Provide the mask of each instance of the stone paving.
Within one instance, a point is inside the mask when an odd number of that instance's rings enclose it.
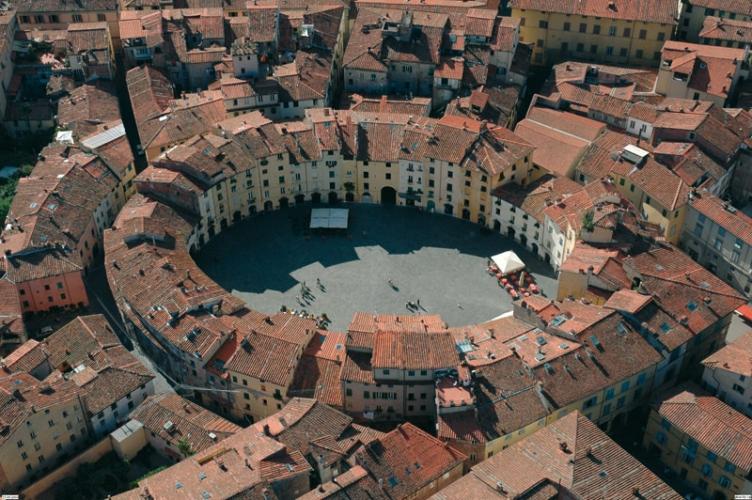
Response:
[[[196,257],[197,264],[221,285],[246,301],[251,308],[268,313],[277,312],[282,305],[297,309],[303,308],[297,301],[304,281],[316,297],[305,309],[316,314],[325,313],[332,321],[331,330],[344,330],[356,311],[380,313],[407,313],[406,302],[419,300],[425,313],[439,313],[451,327],[489,320],[512,309],[512,300],[485,271],[488,257],[512,248],[524,260],[547,297],[555,296],[555,276],[550,267],[506,237],[484,230],[472,223],[441,215],[430,214],[407,208],[370,205],[339,205],[350,209],[350,227],[346,234],[321,235],[308,231],[306,220],[310,213],[310,205],[259,215],[240,223],[214,238]],[[327,291],[318,290],[316,279],[320,280]],[[387,280],[392,280],[399,290],[391,288]]]

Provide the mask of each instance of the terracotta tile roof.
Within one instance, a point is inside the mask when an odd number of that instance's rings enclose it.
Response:
[[[439,479],[445,473],[462,464],[467,457],[458,451],[409,423],[402,424],[381,438],[358,450],[354,455],[355,462],[366,470],[371,475],[382,480],[382,488],[390,498],[406,498],[416,493],[431,482]]]
[[[42,248],[42,249],[11,258],[6,257],[3,264],[6,272],[6,279],[14,285],[38,279],[64,275],[70,273],[78,273],[83,270],[82,266],[74,261],[75,257],[68,253],[56,248]]]
[[[94,215],[96,210],[119,184],[119,179],[98,156],[86,153],[76,147],[70,147],[54,142],[43,150],[30,175],[20,180],[9,213],[9,223],[4,229],[3,234],[5,241],[1,246],[15,253],[25,249],[40,249],[55,245],[62,245],[66,252],[55,251],[60,255],[67,253],[68,259],[79,265],[83,265],[77,251],[85,238],[84,232],[94,226]],[[20,276],[10,278],[18,282]],[[12,264],[7,270],[14,269]]]
[[[497,12],[491,9],[471,9],[468,11],[464,31],[465,35],[484,37],[486,37],[490,39],[493,34],[495,22],[497,16]]]
[[[94,415],[114,404],[153,379],[155,375],[148,375],[109,366],[97,371],[88,367],[71,375],[70,378],[82,389],[84,398],[89,415]]]
[[[620,315],[612,313],[579,332],[577,337],[582,339],[583,346],[577,349],[570,349],[568,353],[551,360],[549,364],[550,368],[539,366],[534,369],[536,379],[542,383],[542,387],[547,399],[556,407],[560,408],[615,384],[619,381],[631,377],[664,359],[645,339],[622,320]],[[598,339],[600,347],[597,347],[594,339]]]
[[[568,496],[580,498],[631,498],[635,491],[646,498],[668,500],[682,498],[647,468],[615,443],[593,423],[578,411],[574,411],[497,453],[492,457],[474,466],[468,474],[433,496],[433,500],[444,500],[473,498],[549,498]]]
[[[719,198],[707,192],[701,191],[690,199],[690,206],[696,211],[711,220],[720,227],[727,231],[732,236],[742,240],[748,245],[752,245],[752,219],[741,211],[736,210],[730,211],[733,207]]]
[[[636,315],[638,320],[647,324],[650,330],[657,334],[657,339],[670,350],[674,349],[728,315],[746,302],[735,290],[674,247],[667,246],[652,249],[624,259],[624,266],[629,276],[640,276],[642,290],[652,295],[655,303],[647,306]]]
[[[138,500],[147,494],[157,498],[170,498],[177,494],[192,498],[229,498],[238,497],[259,498],[272,495],[275,488],[283,487],[285,479],[307,477],[312,469],[299,451],[286,449],[284,445],[257,431],[253,426],[243,429],[167,469],[140,481],[138,488],[113,497],[119,500]]]
[[[455,58],[443,59],[434,71],[434,77],[441,78],[445,78],[455,80],[462,80],[462,77],[464,69],[464,61],[460,56]]]
[[[362,312],[356,312],[348,328],[348,332],[375,333],[379,331],[398,332],[419,332],[423,331],[432,332],[440,332],[446,330],[446,325],[440,315],[398,315],[382,314],[378,315]]]
[[[160,394],[150,396],[132,412],[130,418],[141,422],[146,430],[154,433],[175,447],[180,439],[187,439],[195,453],[199,453],[214,445],[217,440],[221,440],[239,432],[241,428],[208,410],[197,405],[175,394]],[[174,426],[173,430],[168,430],[164,427],[166,422],[172,422]],[[215,434],[216,438],[209,437],[209,433]]]
[[[306,456],[312,453],[316,443],[326,447],[332,447],[339,455],[344,456],[353,443],[344,442],[342,447],[338,441],[346,435],[356,435],[357,431],[351,427],[353,419],[315,399],[302,398],[294,397],[282,409],[273,415],[252,425],[260,432],[263,432],[281,442],[289,449],[297,450]]]
[[[633,169],[627,177],[645,193],[667,210],[672,211],[687,204],[690,187],[678,176],[669,169],[649,157],[640,168]]]
[[[752,332],[747,332],[737,338],[703,360],[702,363],[706,368],[727,370],[733,373],[747,377],[752,377]]]
[[[22,344],[11,353],[2,359],[3,367],[12,372],[19,372],[26,373],[30,372],[47,361],[48,357],[48,353],[46,352],[45,345],[35,340],[31,339]]]
[[[695,44],[677,41],[667,41],[664,45],[662,51],[662,65],[668,65],[673,72],[687,75],[689,87],[715,96],[728,97],[733,82],[733,78],[745,56],[744,50],[734,48]]]
[[[752,6],[745,0],[692,0],[691,2],[692,6],[711,8],[720,10],[724,10],[728,12],[741,13],[752,17]]]
[[[312,500],[344,497],[353,500],[386,500],[390,497],[380,490],[378,484],[374,478],[370,476],[366,470],[359,465],[356,465],[336,477],[336,482],[332,481],[327,482],[299,497],[299,500]]]
[[[317,99],[323,99],[327,97],[331,70],[332,60],[330,56],[323,53],[297,51],[294,62],[284,65],[274,67],[274,77],[281,87],[280,101],[298,101]]]
[[[451,335],[447,332],[409,332],[399,331],[395,332],[379,331],[374,336],[373,354],[371,361],[372,366],[378,369],[427,370],[447,369],[459,366],[459,358]]]
[[[62,98],[58,103],[58,124],[73,131],[76,136],[83,138],[97,130],[100,124],[120,120],[120,112],[114,87],[108,80],[97,80],[93,83],[83,85],[72,90],[68,96]]]
[[[64,0],[18,0],[14,2],[14,6],[17,10],[19,14],[30,12],[41,12],[45,13],[52,12],[70,11],[74,12],[79,11],[110,11],[115,12],[118,8],[118,4],[117,0],[83,0],[71,3]]]
[[[59,377],[40,382],[28,373],[19,373],[9,374],[0,371],[0,425],[8,425],[8,432],[0,433],[0,446],[4,446],[7,440],[17,435],[16,431],[22,426],[26,427],[25,423],[35,413],[49,409],[56,408],[60,410],[73,408],[77,411],[80,406],[80,391],[74,383]]]
[[[619,19],[652,23],[676,25],[678,17],[678,6],[671,0],[641,1],[637,2],[622,0],[609,1],[605,0],[510,0],[510,8],[519,9],[562,13],[566,14],[609,19]]]
[[[665,399],[654,404],[654,409],[680,431],[697,441],[701,446],[715,453],[725,460],[732,463],[746,474],[752,471],[752,420],[727,405],[713,396],[709,395],[695,385],[689,384],[671,391]]]
[[[295,396],[311,397],[331,406],[339,408],[343,407],[343,397],[340,381],[346,354],[346,334],[335,332],[319,332],[313,339],[304,352],[298,365],[288,393]]]
[[[276,28],[278,23],[277,16],[279,16],[279,7],[259,5],[248,5],[248,18],[250,22],[249,29],[249,36],[252,41],[259,43],[271,43],[276,37]]]
[[[506,184],[497,188],[493,193],[493,195],[522,210],[539,222],[544,222],[544,211],[546,207],[567,196],[582,190],[582,186],[566,177],[557,177],[547,174],[537,180],[524,186],[513,183]]]
[[[370,354],[353,352],[348,352],[341,373],[341,380],[351,382],[367,384],[375,384],[375,380],[373,374],[373,370],[370,362],[371,358]]]
[[[163,40],[162,21],[162,16],[159,11],[125,10],[120,12],[119,25],[119,33],[121,40],[126,40],[143,38],[146,47],[154,47],[162,44]]]
[[[606,130],[603,134],[596,139],[588,148],[577,165],[576,169],[587,176],[591,180],[603,178],[615,170],[621,171],[625,168],[622,164],[621,153],[626,145],[635,145],[648,151],[652,150],[651,146],[647,143],[627,134],[610,130]]]
[[[700,38],[715,40],[722,40],[745,43],[752,39],[752,22],[748,21],[728,19],[723,19],[712,16],[706,16],[703,25],[702,29],[699,34]],[[728,8],[724,6],[723,9]]]
[[[604,304],[605,308],[613,309],[619,311],[623,311],[633,315],[637,313],[653,300],[652,296],[647,294],[642,294],[637,291],[628,289],[621,289],[613,293]]]
[[[563,177],[569,177],[570,171],[591,143],[605,128],[605,124],[569,113],[541,108],[533,108],[532,113],[526,118],[518,123],[515,129],[515,133],[535,147],[533,154],[533,162],[556,176]]]
[[[430,98],[415,97],[408,100],[402,100],[389,97],[385,95],[378,99],[364,97],[358,94],[353,94],[349,96],[350,101],[349,106],[351,110],[361,112],[397,114],[402,114],[418,116],[428,116],[430,109]]]

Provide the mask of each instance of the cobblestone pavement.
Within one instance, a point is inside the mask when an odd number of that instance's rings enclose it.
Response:
[[[198,265],[221,285],[246,301],[252,308],[269,313],[277,312],[282,305],[297,309],[303,308],[297,301],[304,281],[316,297],[305,309],[316,314],[326,313],[332,321],[331,329],[344,330],[355,312],[407,313],[406,302],[419,300],[426,313],[440,313],[450,326],[456,326],[488,320],[512,309],[511,299],[485,271],[488,256],[513,248],[526,263],[547,296],[555,295],[555,275],[547,265],[507,238],[465,221],[406,208],[369,205],[340,205],[350,209],[350,227],[346,234],[336,235],[311,234],[306,228],[311,206],[284,210],[256,216],[231,228],[211,241],[196,257]],[[391,289],[388,279],[392,279],[399,290]],[[325,292],[317,288],[317,279],[321,280]]]

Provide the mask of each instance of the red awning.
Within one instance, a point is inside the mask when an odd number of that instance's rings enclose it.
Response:
[[[740,306],[736,311],[739,315],[747,321],[752,322],[752,306],[748,304],[747,304]]]

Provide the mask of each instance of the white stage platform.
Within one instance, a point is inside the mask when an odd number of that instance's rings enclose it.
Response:
[[[317,208],[312,210],[311,214],[310,229],[347,229],[348,223],[349,209],[324,209]]]

